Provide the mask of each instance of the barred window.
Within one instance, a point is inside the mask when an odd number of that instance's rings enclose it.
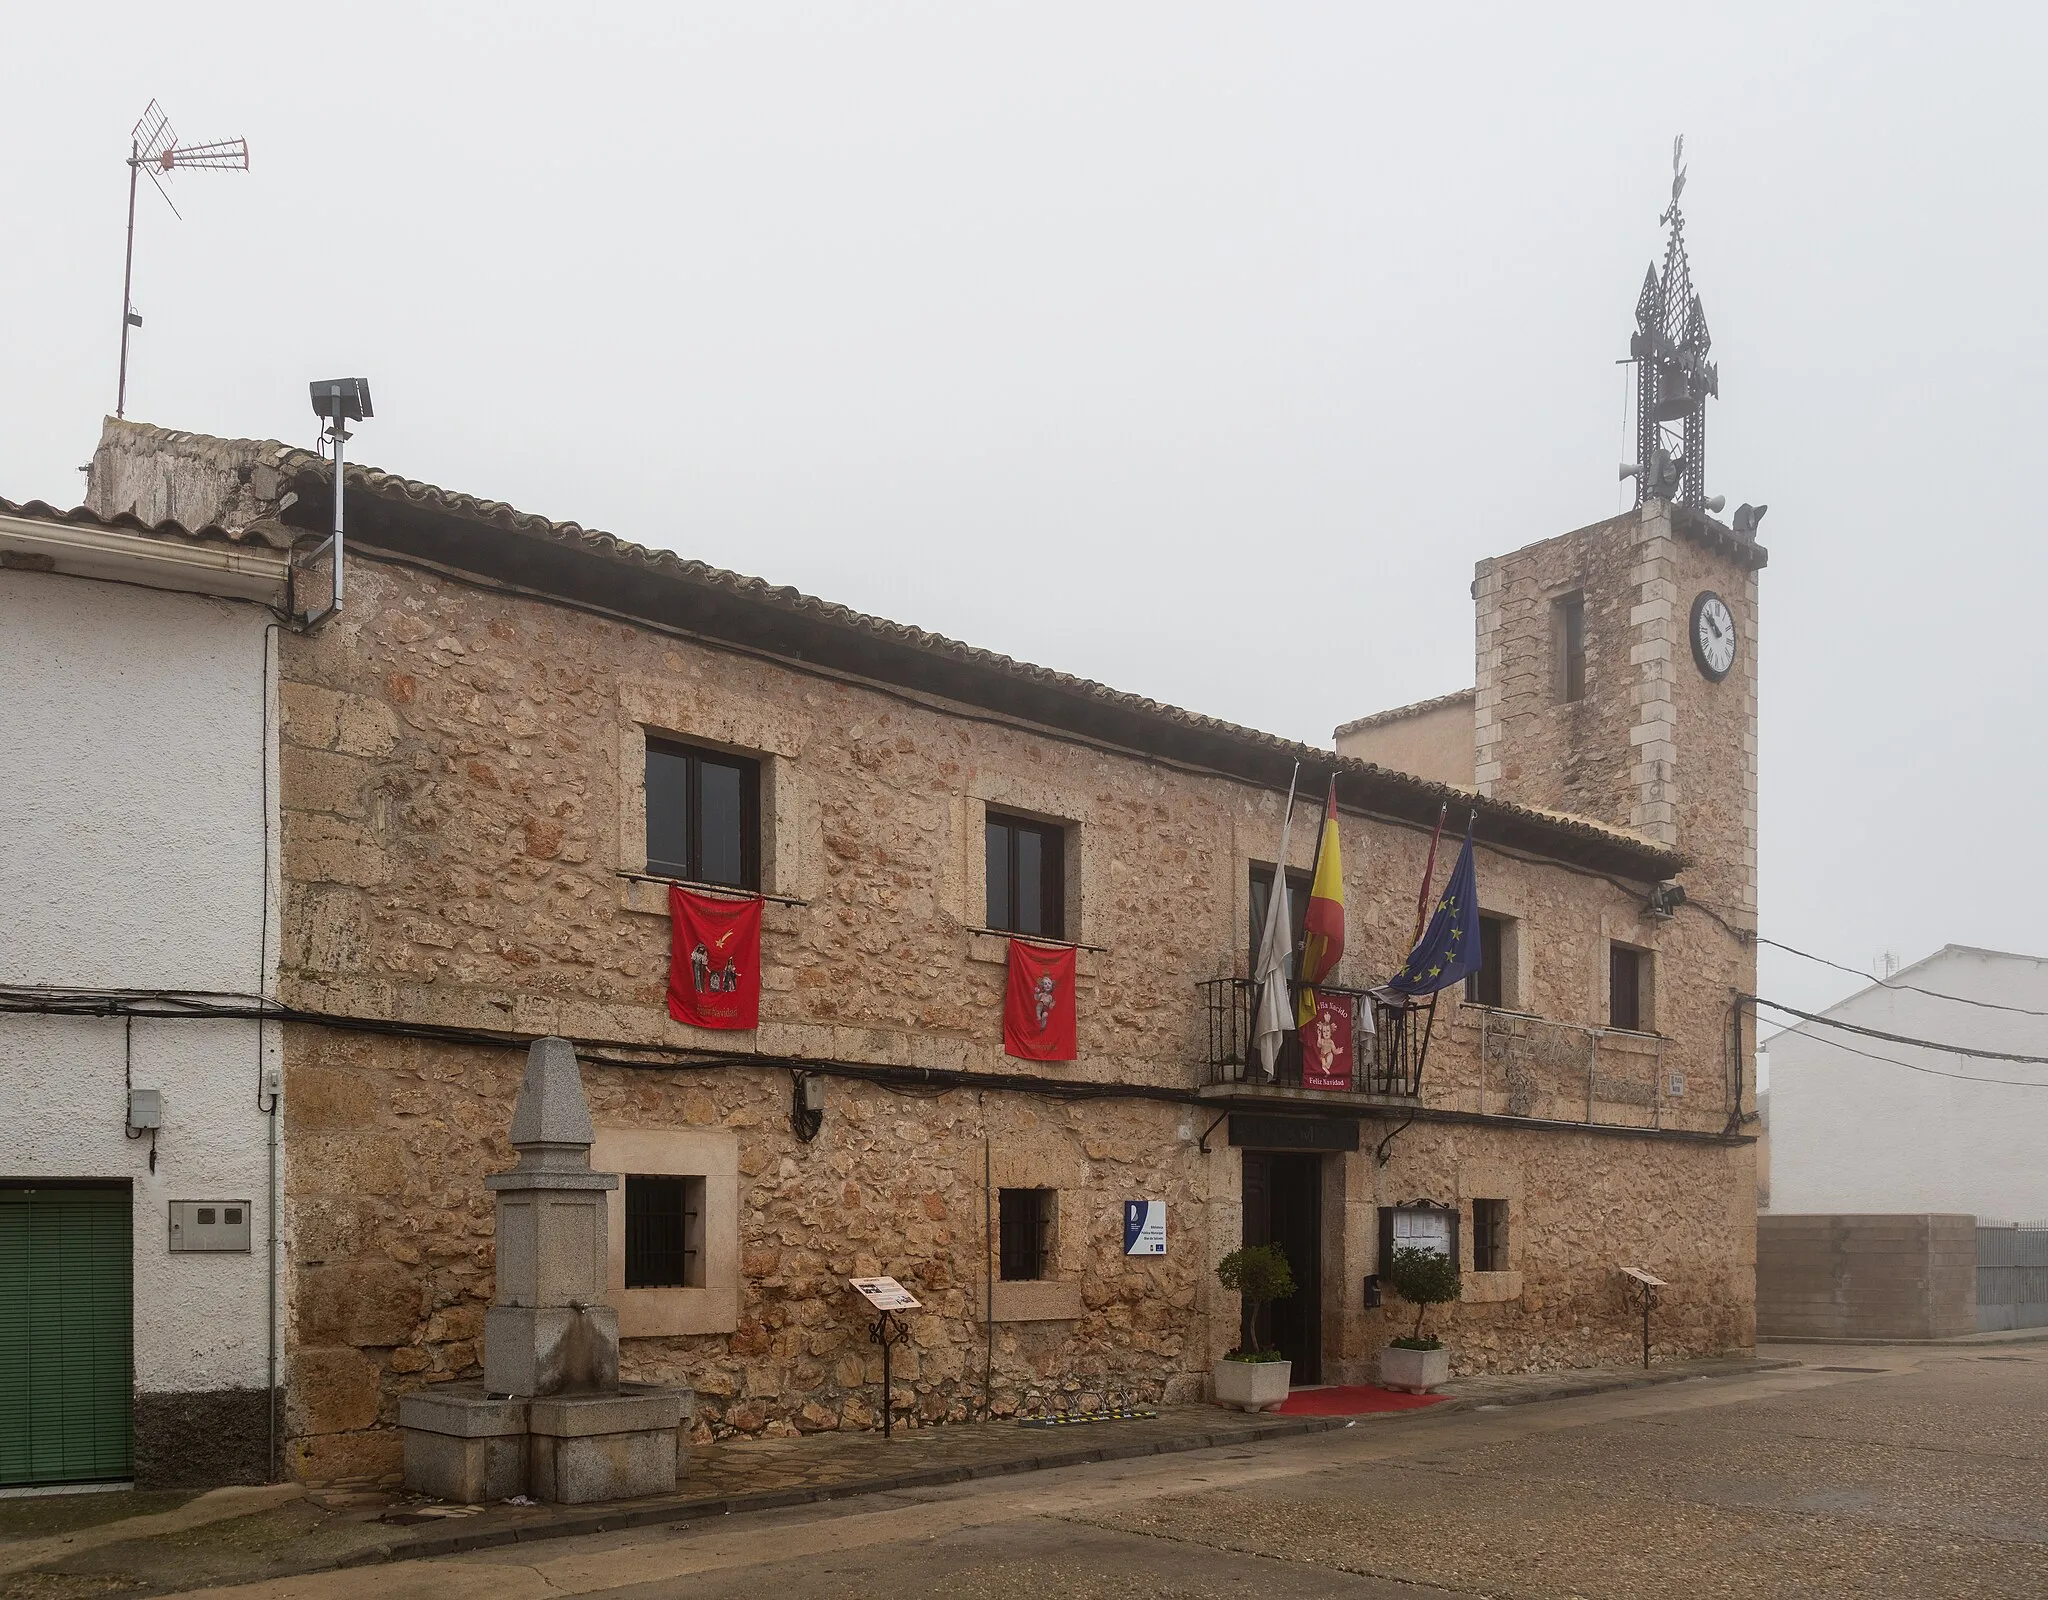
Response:
[[[1057,1191],[1033,1188],[1004,1188],[999,1193],[1000,1277],[1007,1281],[1032,1281],[1050,1277],[1054,1263],[1054,1225]]]
[[[705,1179],[692,1176],[626,1175],[625,1180],[625,1271],[627,1288],[702,1287],[704,1282],[702,1237]]]

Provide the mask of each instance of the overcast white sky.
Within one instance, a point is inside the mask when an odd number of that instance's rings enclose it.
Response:
[[[2045,421],[2042,9],[2037,6],[1034,4],[387,5],[20,6],[8,15],[0,203],[0,495],[70,503],[115,388],[127,129],[154,95],[186,139],[247,135],[253,172],[177,178],[183,221],[141,196],[130,416],[210,433],[312,441],[308,379],[363,373],[380,409],[357,443],[360,460],[657,544],[1201,711],[1323,743],[1337,721],[1472,682],[1472,562],[1614,511],[1632,302],[1659,240],[1672,133],[1687,134],[1689,237],[1723,375],[1709,430],[1709,490],[1767,503],[1762,754],[1765,932],[1857,967],[1959,941],[2044,954],[2042,551],[2032,470]],[[1835,998],[1856,982],[1765,951],[1762,989],[1802,1004]]]

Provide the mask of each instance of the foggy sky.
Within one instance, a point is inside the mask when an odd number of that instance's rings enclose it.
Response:
[[[154,95],[186,139],[247,135],[253,171],[176,177],[180,223],[145,186],[139,211],[130,417],[215,434],[313,442],[308,379],[362,373],[378,403],[355,459],[621,534],[1197,710],[1324,744],[1338,721],[1472,683],[1472,562],[1618,510],[1627,338],[1643,269],[1660,251],[1672,134],[1687,134],[1689,243],[1723,378],[1709,421],[1708,490],[1763,503],[1762,882],[1765,933],[1856,967],[1956,941],[2044,954],[2042,551],[2031,479],[2044,413],[2042,12],[2034,7],[1063,5],[762,5],[13,8],[0,129],[0,495],[72,503],[115,386],[127,129]],[[1762,991],[1803,1005],[1832,1000],[1856,981],[1765,950]]]

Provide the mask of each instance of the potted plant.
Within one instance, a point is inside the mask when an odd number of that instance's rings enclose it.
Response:
[[[1242,1336],[1239,1348],[1228,1353],[1214,1368],[1217,1403],[1235,1405],[1252,1414],[1287,1399],[1291,1381],[1291,1361],[1276,1352],[1262,1349],[1258,1340],[1258,1315],[1269,1302],[1291,1296],[1296,1288],[1286,1254],[1278,1244],[1243,1246],[1224,1256],[1216,1271],[1223,1288],[1242,1298]]]
[[[1448,1380],[1450,1357],[1439,1339],[1423,1336],[1423,1325],[1429,1306],[1454,1302],[1460,1294],[1460,1274],[1454,1259],[1432,1250],[1404,1247],[1397,1249],[1384,1276],[1403,1298],[1418,1308],[1414,1335],[1394,1339],[1381,1355],[1380,1380],[1383,1387],[1423,1394]]]

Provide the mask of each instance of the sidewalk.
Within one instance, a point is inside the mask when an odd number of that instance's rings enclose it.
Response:
[[[1456,1380],[1438,1405],[1361,1417],[1248,1415],[1210,1405],[1164,1407],[1152,1418],[1040,1429],[1003,1421],[901,1430],[888,1442],[875,1433],[831,1432],[692,1447],[685,1483],[672,1495],[583,1507],[443,1505],[361,1487],[321,1490],[250,1515],[194,1525],[188,1516],[170,1533],[141,1518],[95,1528],[90,1546],[49,1556],[44,1541],[0,1541],[0,1574],[12,1574],[6,1592],[55,1598],[103,1593],[108,1579],[124,1580],[121,1592],[138,1594],[280,1577],[324,1569],[446,1555],[495,1546],[641,1527],[1091,1463],[1240,1445],[1492,1406],[1521,1404],[1691,1379],[1744,1376],[1798,1363],[1750,1356],[1651,1368],[1611,1368]]]

